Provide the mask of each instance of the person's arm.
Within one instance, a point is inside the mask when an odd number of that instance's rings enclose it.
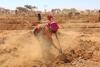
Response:
[[[59,29],[64,29],[63,25],[59,24],[58,23]]]

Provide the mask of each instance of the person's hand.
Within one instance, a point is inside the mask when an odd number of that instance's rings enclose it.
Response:
[[[60,29],[64,29],[63,25],[58,25]]]

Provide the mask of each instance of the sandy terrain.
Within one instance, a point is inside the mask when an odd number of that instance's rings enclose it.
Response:
[[[53,37],[53,42],[49,39],[45,37],[46,36],[41,33],[37,35],[39,36],[36,36],[33,34],[31,30],[1,30],[0,33],[0,67],[49,67],[47,66],[52,67],[100,67],[100,63],[99,65],[100,59],[100,41],[99,28],[90,28],[88,27],[94,26],[99,27],[99,25],[97,24],[87,24],[75,23],[71,23],[69,24],[67,23],[63,25],[64,27],[64,29],[60,29],[58,33],[59,36],[58,36],[61,47],[63,51],[63,54],[59,53],[59,51],[52,45],[54,44],[58,47],[59,47],[58,42],[53,34],[52,39]],[[81,26],[82,24],[83,26],[83,27]]]

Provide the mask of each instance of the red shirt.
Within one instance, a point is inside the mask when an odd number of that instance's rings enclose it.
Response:
[[[54,21],[49,21],[47,25],[47,26],[51,31],[56,32],[57,32],[57,31],[59,28],[58,24]]]

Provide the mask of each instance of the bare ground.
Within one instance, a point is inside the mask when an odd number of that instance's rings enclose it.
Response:
[[[96,26],[100,27],[99,26],[98,24],[87,24],[75,23],[72,23],[64,25],[64,29],[60,29],[58,33],[59,37],[58,36],[60,44],[63,51],[63,54],[60,54],[57,49],[52,46],[52,44],[54,43],[59,47],[56,39],[54,35],[53,34],[53,43],[43,35],[44,34],[39,34],[39,36],[34,36],[34,34],[28,30],[0,30],[0,63],[0,67],[49,67],[47,66],[52,67],[100,67],[100,63],[99,65],[100,59],[100,41],[99,28],[88,28],[92,26],[98,27]],[[83,25],[84,27],[81,26]]]

